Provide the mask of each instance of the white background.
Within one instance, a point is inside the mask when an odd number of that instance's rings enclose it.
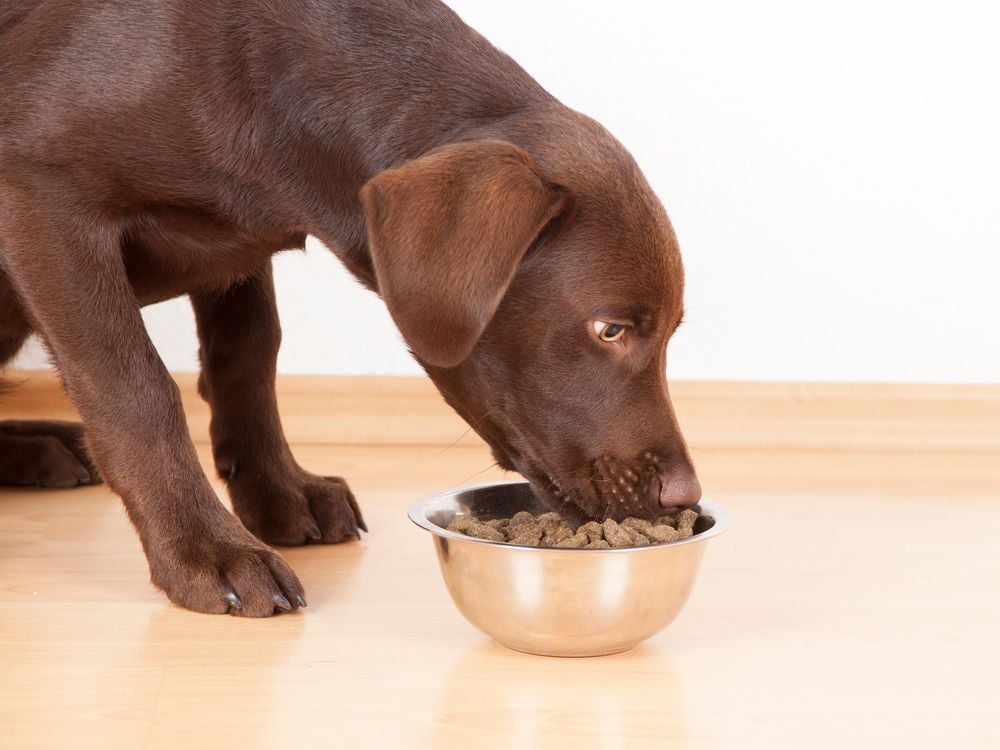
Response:
[[[993,2],[682,2],[507,0],[453,0],[452,6],[472,25],[510,54],[562,101],[601,120],[632,151],[667,207],[680,237],[688,273],[687,321],[670,348],[670,374],[676,378],[707,379],[1000,382],[1000,4]],[[417,373],[379,300],[356,285],[324,249],[311,240],[307,255],[287,254],[276,261],[285,338],[279,366],[284,373]],[[150,330],[171,369],[196,368],[194,328],[186,302],[173,302],[146,311]],[[36,366],[45,360],[34,347],[18,363]]]

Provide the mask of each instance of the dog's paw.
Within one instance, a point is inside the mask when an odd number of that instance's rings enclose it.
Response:
[[[92,474],[65,445],[55,438],[46,436],[20,436],[0,434],[0,484],[11,486],[28,486],[63,489],[93,483]]]
[[[187,540],[170,549],[155,548],[149,556],[152,582],[175,604],[197,612],[252,617],[267,617],[283,611],[290,611],[306,606],[303,588],[296,575],[282,557],[258,541],[232,519],[232,529],[198,536],[197,540]]]
[[[0,422],[0,484],[54,488],[64,488],[101,483],[101,478],[84,447],[83,428],[77,423],[57,421],[29,421],[11,420]]]
[[[337,543],[351,538],[360,539],[360,531],[369,531],[352,492],[342,477],[307,475],[304,489],[312,515],[316,519],[320,532],[320,539],[314,540],[323,543]]]
[[[257,537],[270,544],[282,546],[298,546],[310,543],[333,544],[360,538],[360,531],[368,530],[353,494],[342,478],[317,476],[298,469],[279,479],[261,479],[255,482],[244,476],[234,477],[229,484],[234,510],[246,527]]]

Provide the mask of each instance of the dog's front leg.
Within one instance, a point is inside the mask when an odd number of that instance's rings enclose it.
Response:
[[[91,454],[108,484],[121,496],[146,552],[153,583],[165,591],[171,600],[195,611],[263,616],[304,605],[302,585],[279,555],[252,536],[218,500],[202,470],[188,432],[179,393],[147,335],[123,262],[121,247],[122,228],[96,207],[74,200],[71,187],[47,184],[15,187],[0,183],[0,220],[8,270],[32,319],[50,348],[69,393],[84,420]]]
[[[202,372],[198,388],[212,408],[211,435],[217,470],[228,486],[236,514],[255,535],[271,544],[299,545],[311,542],[336,543],[360,537],[358,529],[367,530],[351,491],[342,478],[317,476],[302,469],[293,458],[281,427],[275,393],[276,360],[281,336],[270,261],[251,276],[219,294],[191,295],[201,344]]]

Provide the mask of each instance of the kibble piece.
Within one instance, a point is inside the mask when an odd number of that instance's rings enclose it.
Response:
[[[549,518],[544,519],[539,515],[537,522],[545,532],[553,531],[558,528],[565,525],[561,520]]]
[[[689,508],[682,511],[677,518],[677,529],[680,530],[684,529],[693,530],[694,524],[698,517],[698,513],[692,509]]]
[[[603,540],[603,528],[601,524],[595,521],[590,521],[579,527],[578,531],[586,534],[590,543],[601,540]]]
[[[588,549],[606,549],[612,547],[607,541],[602,539],[598,539],[588,544],[583,548]]]
[[[556,546],[561,542],[573,536],[573,532],[571,528],[563,523],[554,527],[546,528],[543,537],[543,543],[548,546]]]
[[[450,531],[461,533],[465,533],[468,528],[476,523],[476,519],[470,516],[464,515],[456,515],[446,528]]]
[[[505,537],[503,533],[483,523],[475,523],[467,528],[464,532],[467,536],[490,541],[506,541]]]
[[[632,546],[639,547],[645,546],[649,546],[651,543],[650,539],[642,533],[635,531],[632,535]]]
[[[628,517],[623,520],[620,525],[624,527],[644,534],[647,529],[652,525],[650,521],[635,517]]]
[[[661,516],[655,520],[654,525],[663,526],[668,526],[676,529],[676,518],[669,516]]]
[[[552,522],[560,524],[562,523],[562,519],[559,513],[553,512],[547,512],[539,515],[536,520],[540,523],[545,524]]]
[[[611,547],[617,548],[630,546],[632,543],[632,536],[616,522],[612,519],[606,519],[602,525],[604,537]]]
[[[654,525],[649,528],[646,534],[650,540],[659,543],[664,543],[676,541],[680,538],[680,532],[672,527],[665,525]]]
[[[579,532],[554,545],[558,548],[584,548],[589,543],[587,535],[581,532]]]
[[[486,521],[485,524],[497,530],[501,531],[509,526],[510,520],[508,519],[491,519],[493,520]]]
[[[530,513],[525,511],[520,511],[512,516],[508,525],[512,528],[527,523],[535,521],[535,517]]]
[[[511,544],[515,544],[525,546],[538,546],[542,537],[542,528],[536,523],[525,523],[517,526],[511,529],[508,540]]]

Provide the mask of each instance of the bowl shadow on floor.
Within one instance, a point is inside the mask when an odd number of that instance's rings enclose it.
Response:
[[[457,658],[443,678],[430,723],[421,734],[420,747],[433,748],[457,746],[507,748],[572,746],[584,748],[599,738],[601,746],[623,747],[640,740],[666,741],[685,738],[682,685],[670,662],[669,649],[680,645],[665,642],[670,638],[659,638],[665,643],[644,643],[625,653],[601,657],[569,658],[538,656],[512,651],[492,641],[482,640]]]

